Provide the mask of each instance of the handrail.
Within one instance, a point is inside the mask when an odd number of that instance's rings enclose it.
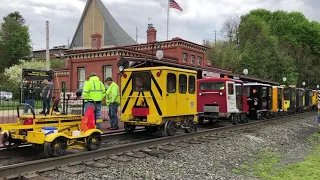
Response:
[[[30,108],[33,115],[34,120],[35,119],[35,115],[34,108],[29,104],[25,103],[21,103],[17,106],[17,110],[18,118],[20,118],[19,107],[22,106],[28,106]]]

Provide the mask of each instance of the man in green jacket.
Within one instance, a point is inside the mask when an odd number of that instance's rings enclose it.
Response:
[[[110,129],[113,130],[119,129],[118,122],[118,115],[117,117],[118,108],[120,104],[120,96],[119,89],[118,85],[114,82],[113,81],[111,77],[108,77],[105,81],[108,86],[108,88],[106,92],[106,103],[109,108],[109,112],[110,122],[111,125]]]
[[[94,72],[90,74],[90,76],[89,80],[85,83],[83,88],[82,95],[86,102],[85,105],[85,113],[90,105],[95,107],[95,112],[96,120],[99,119],[101,119],[101,103],[105,95],[105,87],[104,85],[97,76]],[[100,122],[98,125],[97,123],[97,128],[100,129],[101,127]]]

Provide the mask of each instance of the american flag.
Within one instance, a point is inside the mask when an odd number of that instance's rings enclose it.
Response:
[[[183,9],[179,6],[180,5],[173,0],[170,0],[170,8],[174,8],[180,10],[182,13]]]

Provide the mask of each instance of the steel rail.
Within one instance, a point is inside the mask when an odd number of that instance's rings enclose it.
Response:
[[[111,155],[116,154],[122,153],[130,151],[140,150],[147,147],[181,141],[211,134],[215,133],[219,133],[232,130],[234,131],[239,130],[244,130],[248,128],[268,124],[285,118],[283,117],[276,118],[263,120],[238,125],[236,126],[230,126],[212,129],[204,130],[187,134],[178,135],[169,137],[164,137],[132,143],[123,145],[115,146],[107,148],[102,148],[94,151],[90,151],[67,155],[55,158],[50,158],[33,161],[26,162],[12,165],[0,167],[0,178],[4,179],[20,177],[30,174],[53,170],[57,168],[62,167],[66,165],[72,165],[81,164],[87,161],[92,160],[96,160],[105,158]],[[310,117],[307,115],[314,115],[314,112],[310,113],[296,114],[295,115],[287,116],[285,117],[289,117],[282,122],[288,121],[288,119],[301,117]]]

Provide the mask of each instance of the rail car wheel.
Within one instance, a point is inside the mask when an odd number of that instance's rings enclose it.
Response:
[[[124,123],[124,128],[127,133],[131,133],[135,130],[136,126],[135,125],[131,125],[127,123]]]
[[[9,139],[8,141],[4,142],[2,142],[3,145],[6,149],[11,150],[15,149],[19,147],[20,144],[21,146],[21,142],[17,141],[16,141]]]
[[[259,120],[262,120],[262,116],[261,112],[258,112],[256,116],[258,117],[256,117],[258,121]]]
[[[171,120],[170,120],[166,121],[166,122],[164,126],[164,130],[165,134],[169,135],[167,136],[172,136],[176,134],[176,130],[177,130],[176,126],[176,122]]]
[[[45,142],[44,145],[44,150],[45,154],[49,157],[56,157],[61,156],[65,154],[67,149],[67,139],[63,137],[58,137],[52,142]]]
[[[101,134],[97,132],[93,133],[87,138],[86,146],[86,149],[89,151],[96,150],[100,148],[102,143],[101,136]]]
[[[267,119],[270,119],[270,114],[271,113],[267,112],[266,111],[265,116]]]
[[[186,119],[184,123],[184,125],[186,128],[184,130],[185,133],[190,133],[194,131],[195,130],[194,127],[195,125],[193,119]]]
[[[237,125],[238,124],[240,120],[240,116],[237,114],[232,114],[231,117],[231,121],[233,125]]]
[[[198,119],[198,123],[199,125],[203,125],[204,123],[204,118],[203,117],[199,117]]]

